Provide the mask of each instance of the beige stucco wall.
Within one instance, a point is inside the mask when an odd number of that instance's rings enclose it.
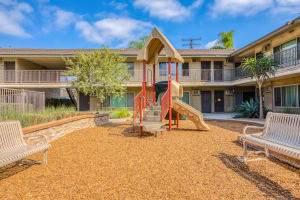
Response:
[[[296,26],[298,27],[291,28],[286,31],[285,32],[270,39],[255,46],[254,47],[247,50],[234,57],[235,61],[239,61],[241,57],[246,57],[251,55],[255,55],[257,53],[261,52],[264,46],[268,44],[270,44],[270,49],[267,51],[263,53],[266,55],[271,55],[269,54],[273,53],[273,48],[284,43],[297,38],[298,37],[300,37],[300,25]]]
[[[271,86],[270,89],[268,92],[264,91],[264,105],[267,109],[272,110],[273,110],[273,89]]]
[[[0,83],[3,82],[4,82],[4,74],[2,70],[4,70],[4,67],[3,60],[4,59],[0,58]]]
[[[265,87],[271,87],[271,91],[270,92],[266,92],[264,93],[265,99],[264,103],[267,108],[274,111],[275,112],[283,112],[288,109],[286,108],[278,107],[275,106],[274,97],[274,88],[280,86],[285,86],[297,84],[300,84],[300,76],[296,76],[298,77],[286,78],[284,78],[277,80],[272,81],[265,84]],[[290,110],[294,112],[300,113],[300,108],[288,108]]]
[[[185,91],[189,91],[190,93],[190,105],[200,111],[202,111],[201,93],[201,91],[211,91],[211,109],[213,113],[215,111],[214,104],[214,91],[224,91],[224,111],[227,112],[232,112],[232,110],[234,103],[234,96],[232,95],[226,95],[226,91],[227,89],[231,89],[233,88],[223,87],[184,87],[183,90]],[[192,94],[192,90],[200,90],[200,95],[198,96],[193,96]]]
[[[16,70],[42,70],[43,68],[43,67],[39,65],[24,59],[17,59],[16,68]]]

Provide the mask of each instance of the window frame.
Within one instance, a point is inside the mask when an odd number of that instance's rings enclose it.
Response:
[[[274,107],[279,108],[290,108],[288,109],[300,108],[300,93],[299,95],[300,88],[299,90],[300,86],[300,83],[295,84],[284,85],[273,87],[273,97]],[[282,88],[284,87],[288,87],[290,86],[295,86],[297,87],[296,92],[296,105],[295,107],[287,106],[283,106],[283,95]],[[281,94],[281,106],[276,106],[275,101],[275,88],[281,88],[280,92]]]
[[[128,96],[127,96],[129,93],[133,94],[133,100],[134,102],[135,92],[133,91],[128,91],[130,92],[126,92],[126,104],[126,108],[133,108],[134,107],[134,103],[133,101],[133,106],[132,107],[128,107]]]
[[[128,66],[127,72],[129,75],[130,73],[133,78],[134,75],[134,70],[135,72],[134,67],[134,62],[126,62],[127,67]],[[131,66],[128,64],[132,64],[132,70],[128,67]]]

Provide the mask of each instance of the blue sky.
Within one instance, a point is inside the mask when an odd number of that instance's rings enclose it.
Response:
[[[10,45],[15,48],[98,48],[104,45],[113,48],[127,47],[129,41],[137,39],[144,35],[148,35],[154,26],[158,27],[169,39],[176,48],[182,48],[182,38],[202,38],[200,48],[210,48],[218,38],[218,32],[235,30],[234,40],[236,48],[240,48],[281,26],[288,21],[298,17],[300,12],[300,0],[126,0],[25,0],[0,0],[0,46],[6,48]]]

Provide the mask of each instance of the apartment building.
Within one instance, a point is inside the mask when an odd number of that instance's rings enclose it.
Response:
[[[243,101],[257,97],[257,88],[254,80],[248,77],[246,73],[241,70],[240,66],[243,59],[247,57],[254,57],[269,56],[273,58],[276,64],[280,66],[274,77],[265,83],[264,88],[263,97],[265,106],[270,109],[276,112],[282,112],[287,109],[300,112],[300,18],[297,18],[261,38],[238,50],[218,49],[176,49],[185,62],[179,65],[179,82],[183,85],[184,93],[183,101],[191,105],[201,111],[206,113],[215,112],[232,112],[233,106],[240,105]],[[66,68],[62,57],[72,56],[81,51],[90,52],[94,49],[26,49],[0,48],[0,87],[11,88],[23,88],[29,90],[44,91],[47,98],[59,98],[61,88],[71,88],[70,82],[74,77],[63,75]],[[143,74],[142,70],[143,64],[137,60],[138,49],[121,49],[116,51],[127,58],[128,72],[132,75],[131,79],[124,84],[127,89],[126,94],[121,98],[110,97],[106,103],[107,107],[133,107],[133,97],[140,91],[142,86]],[[157,61],[155,70],[156,82],[168,80],[167,65],[167,59],[163,50]],[[95,97],[91,97],[80,94],[77,100],[79,110],[98,110],[101,106]],[[146,67],[148,84],[150,85],[153,69],[151,65]],[[175,79],[175,62],[172,66],[172,78]]]

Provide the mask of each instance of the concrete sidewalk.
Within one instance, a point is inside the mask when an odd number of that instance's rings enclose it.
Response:
[[[257,119],[245,118],[232,118],[237,114],[233,113],[203,113],[203,115],[204,119],[215,120],[221,120],[230,121],[245,122],[254,123],[262,125],[264,125],[264,120]]]

